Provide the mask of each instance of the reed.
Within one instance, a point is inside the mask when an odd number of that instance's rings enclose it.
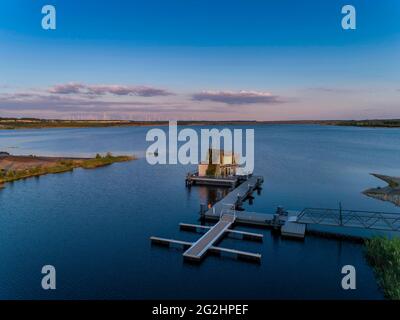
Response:
[[[366,241],[366,256],[367,260],[374,270],[380,285],[384,291],[386,297],[395,300],[400,300],[400,238],[397,237],[392,239],[381,237],[376,237]]]

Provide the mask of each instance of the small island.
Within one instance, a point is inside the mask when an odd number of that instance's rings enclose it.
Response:
[[[0,152],[0,188],[4,187],[5,183],[27,178],[40,176],[42,175],[60,173],[74,170],[76,168],[90,169],[105,166],[117,162],[121,162],[130,161],[136,159],[134,156],[127,156],[123,155],[119,156],[115,156],[110,153],[103,155],[98,154],[93,158],[54,157],[34,156],[12,155],[6,152]]]
[[[384,187],[371,188],[364,191],[362,193],[370,197],[384,201],[388,201],[393,203],[398,206],[400,206],[400,177],[394,177],[378,174],[371,173],[372,175],[388,183],[388,186]]]

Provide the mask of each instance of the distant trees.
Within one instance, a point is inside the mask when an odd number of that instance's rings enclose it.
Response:
[[[104,159],[109,159],[113,158],[113,156],[111,152],[107,152],[105,156],[100,155],[102,154],[97,153],[95,157],[95,159],[99,160]]]

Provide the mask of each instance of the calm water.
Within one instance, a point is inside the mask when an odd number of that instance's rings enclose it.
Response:
[[[45,176],[9,184],[0,194],[0,298],[196,298],[383,298],[371,270],[364,260],[361,245],[357,243],[307,236],[304,242],[283,240],[262,229],[265,238],[262,244],[229,239],[223,241],[222,246],[262,253],[261,266],[224,258],[208,256],[201,265],[191,265],[183,263],[181,251],[150,246],[149,237],[153,235],[192,241],[199,235],[179,231],[178,222],[197,223],[199,204],[219,192],[195,187],[188,191],[184,184],[185,173],[194,168],[180,165],[162,166],[151,166],[143,159],[147,145],[144,138],[148,128],[103,128],[98,129],[72,129],[0,131],[0,149],[18,154],[65,155],[91,155],[97,152],[134,153],[142,158],[137,161],[122,163],[94,170],[76,170],[72,173]],[[370,172],[399,175],[400,151],[400,130],[289,125],[256,127],[256,156],[255,173],[266,177],[261,196],[257,195],[251,210],[271,213],[279,204],[289,209],[302,209],[306,207],[337,207],[340,200],[345,209],[375,210],[397,213],[400,209],[391,204],[368,198],[361,194],[362,190],[384,184],[369,175]],[[41,289],[41,266],[51,264],[57,268],[57,290],[49,292]],[[341,267],[347,263],[357,268],[357,290],[345,291],[341,289]]]

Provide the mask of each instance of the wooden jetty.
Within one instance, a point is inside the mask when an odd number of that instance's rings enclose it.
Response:
[[[254,233],[245,231],[241,231],[232,229],[227,229],[226,231],[227,237],[238,239],[263,242],[263,235],[258,233]],[[190,224],[184,223],[180,223],[179,225],[181,230],[188,231],[193,231],[199,233],[206,233],[210,228],[211,230],[212,226],[200,225]]]
[[[264,181],[262,176],[251,176],[237,187],[230,192],[222,199],[206,212],[201,212],[202,215],[216,217],[220,218],[223,213],[226,212],[231,214],[233,209],[234,211],[236,207],[241,207],[244,200],[252,194],[255,189],[259,188]]]
[[[283,225],[281,227],[281,235],[285,237],[301,238],[302,239],[305,235],[306,225],[302,223],[292,222],[288,221]]]
[[[201,219],[216,222],[213,226],[180,223],[181,230],[195,231],[203,234],[196,242],[189,242],[155,237],[151,237],[151,243],[172,246],[179,246],[185,249],[183,256],[186,260],[200,262],[208,252],[216,253],[222,256],[229,255],[240,259],[261,262],[261,254],[218,247],[217,243],[225,236],[235,237],[239,239],[262,241],[263,235],[243,231],[233,230],[234,226],[240,224],[251,226],[260,226],[272,228],[279,231],[284,238],[303,239],[308,225],[320,225],[369,229],[400,232],[400,214],[393,214],[374,212],[329,209],[307,208],[301,211],[286,211],[279,206],[274,214],[243,211],[239,210],[245,200],[251,198],[254,191],[260,189],[264,179],[260,176],[248,176],[239,178],[240,183],[222,199],[209,208],[202,206],[200,211]]]
[[[215,177],[213,176],[207,177],[209,176],[199,176],[197,172],[193,173],[189,173],[186,178],[185,182],[188,187],[192,186],[193,185],[209,185],[234,188],[238,184],[240,180],[238,176]]]
[[[207,250],[221,238],[229,227],[233,224],[235,220],[235,216],[230,214],[225,214],[221,216],[221,217],[218,223],[216,224],[197,241],[186,251],[185,251],[183,255],[185,259],[196,261],[200,261],[203,257]]]
[[[261,213],[244,211],[236,211],[235,209],[241,206],[244,200],[252,194],[254,190],[260,187],[264,180],[261,176],[253,176],[231,191],[228,195],[218,202],[211,208],[205,212],[201,212],[202,217],[207,220],[220,220],[221,214],[230,214],[235,216],[235,222],[238,224],[242,224],[252,226],[261,226],[272,227],[280,229],[282,234],[287,237],[300,238],[304,238],[305,232],[305,224],[299,223],[295,221],[288,221],[288,212],[280,211],[279,210],[274,214]],[[293,217],[293,212],[291,214]]]
[[[296,220],[290,221],[289,220],[287,215],[276,213],[272,214],[266,213],[262,213],[243,211],[235,211],[236,217],[235,223],[248,226],[261,227],[265,227],[272,228],[280,230],[282,235],[286,237],[298,238],[304,238],[306,229],[306,224],[297,222]],[[212,221],[219,220],[218,216],[211,212],[207,212],[201,215],[203,219]],[[292,212],[293,215],[299,212]]]
[[[187,250],[183,254],[184,259],[197,262],[201,261],[208,252],[216,253],[222,256],[228,255],[241,259],[259,262],[261,258],[260,254],[225,248],[217,247],[216,244],[226,235],[233,236],[243,240],[251,240],[262,241],[263,235],[242,231],[237,231],[232,229],[237,219],[237,214],[235,209],[241,206],[244,200],[251,195],[254,190],[260,187],[263,182],[263,178],[258,176],[247,176],[244,178],[234,177],[232,185],[236,184],[239,179],[243,181],[225,197],[207,211],[202,213],[208,214],[217,219],[217,223],[212,226],[203,226],[181,223],[180,228],[184,230],[189,230],[200,231],[204,234],[194,243],[155,237],[151,237],[151,242],[155,244],[167,245],[171,246],[178,245]],[[220,184],[219,178],[212,181]]]
[[[252,262],[257,262],[257,263],[261,262],[261,254],[248,252],[232,249],[214,246],[210,246],[207,251],[211,253],[218,254],[216,255],[230,257],[242,260],[246,260]],[[191,242],[183,241],[171,239],[156,237],[151,237],[150,240],[154,244],[171,247],[181,247],[184,249],[191,247],[194,244]],[[193,261],[198,261],[197,259]]]

